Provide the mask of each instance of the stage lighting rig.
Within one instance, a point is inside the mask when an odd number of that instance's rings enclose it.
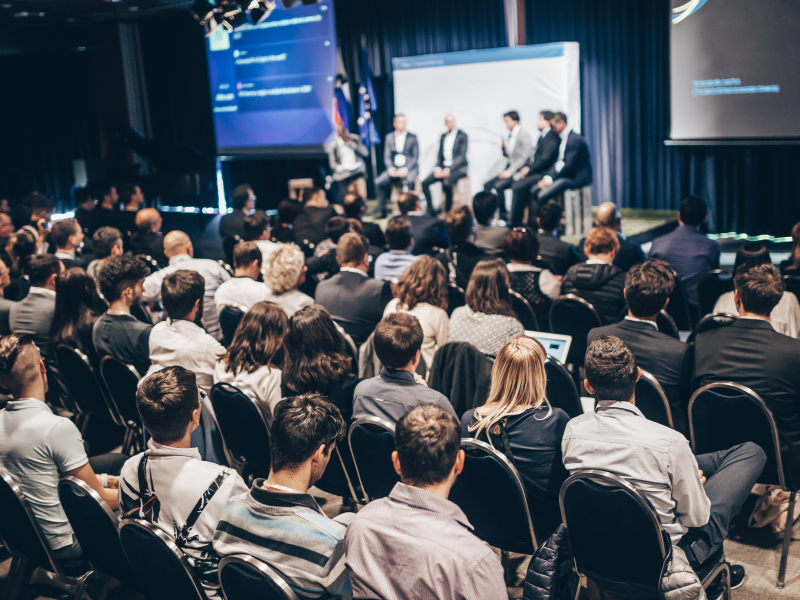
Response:
[[[206,34],[210,35],[217,27],[222,26],[230,32],[244,25],[251,24],[259,24],[268,18],[276,6],[276,2],[272,0],[196,0],[191,9],[194,16],[206,29]],[[317,4],[321,0],[280,0],[285,10],[301,3],[305,5]]]

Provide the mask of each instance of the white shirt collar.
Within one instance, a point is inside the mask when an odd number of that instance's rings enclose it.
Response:
[[[349,267],[341,267],[339,272],[349,272],[356,273],[365,277],[367,277],[367,274],[361,270]]]
[[[747,315],[749,316],[741,316],[737,317],[740,319],[761,320],[769,323],[770,321],[763,317],[751,315]]]
[[[36,293],[55,299],[56,297],[56,292],[45,288],[35,286],[31,286],[29,292],[30,293]]]
[[[506,265],[508,272],[531,272],[542,271],[542,269],[533,265],[521,264],[509,263]]]
[[[566,141],[569,135],[572,130],[570,126],[568,124],[567,127],[562,131],[560,135],[561,139]]]
[[[604,264],[609,265],[613,263],[611,263],[597,259],[590,259],[585,262],[585,264]]]
[[[180,262],[184,262],[188,260],[192,260],[192,256],[188,254],[180,254],[182,255],[177,255],[170,258],[169,260],[169,264],[172,265]]]
[[[656,322],[643,319],[636,318],[629,315],[625,315],[624,319],[636,322],[646,323],[651,325],[657,329],[655,330],[658,330],[658,326],[657,326]]]
[[[76,254],[74,253],[70,253],[58,251],[55,254],[56,258],[62,259],[75,260],[76,256]]]
[[[151,456],[183,456],[189,458],[195,458],[199,460],[203,460],[198,449],[193,447],[189,448],[176,448],[171,446],[159,444],[151,438],[148,441],[148,454]]]

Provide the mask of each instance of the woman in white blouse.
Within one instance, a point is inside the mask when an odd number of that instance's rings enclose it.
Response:
[[[314,299],[296,289],[305,282],[305,256],[298,246],[291,244],[279,244],[266,259],[263,268],[264,281],[271,292],[266,299],[282,307],[289,317],[302,308],[314,304]]]
[[[281,399],[281,372],[279,367],[282,356],[283,341],[288,328],[288,319],[284,310],[272,302],[263,301],[254,304],[244,316],[225,355],[217,362],[214,375],[214,383],[224,382],[233,385],[257,401],[269,425],[271,425],[273,410]]]

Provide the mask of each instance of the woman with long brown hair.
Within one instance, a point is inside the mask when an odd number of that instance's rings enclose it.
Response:
[[[100,358],[97,354],[93,341],[93,327],[99,315],[96,311],[98,304],[98,295],[95,282],[82,268],[74,267],[61,273],[56,280],[56,302],[51,327],[51,349],[63,344],[78,350],[85,354],[93,366],[98,366]]]

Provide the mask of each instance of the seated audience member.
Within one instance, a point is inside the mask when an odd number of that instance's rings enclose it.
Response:
[[[504,600],[508,598],[501,562],[489,545],[471,533],[472,526],[459,507],[447,499],[455,480],[464,468],[465,452],[460,449],[461,435],[459,425],[450,412],[439,406],[423,404],[406,413],[397,423],[395,431],[396,450],[392,454],[392,462],[403,483],[397,483],[388,497],[372,501],[355,516],[345,535],[345,549],[354,595],[358,598],[462,598],[466,600]],[[375,565],[393,565],[388,570]]]
[[[392,296],[389,282],[375,280],[368,277],[368,250],[367,245],[359,234],[347,233],[341,237],[337,245],[337,259],[341,272],[319,283],[316,290],[316,302],[326,308],[330,314],[351,337],[358,348],[365,342],[382,317],[385,308]]]
[[[595,411],[574,418],[567,424],[562,443],[564,465],[572,473],[586,468],[610,471],[626,480],[648,499],[658,515],[673,544],[684,550],[695,571],[708,560],[719,561],[730,521],[747,498],[767,461],[763,450],[754,443],[748,442],[723,451],[694,456],[686,438],[677,431],[646,419],[635,405],[635,384],[641,374],[633,354],[624,342],[613,336],[601,336],[593,340],[587,351],[585,360],[586,378],[583,386],[599,401]],[[731,587],[739,587],[744,577],[744,568],[731,566]],[[716,588],[708,589],[708,598],[716,598],[721,591],[721,578]]]
[[[270,241],[270,235],[271,231],[270,224],[270,217],[263,211],[257,211],[246,217],[244,222],[245,234],[244,240],[255,242],[262,253],[262,262],[266,261],[267,257],[277,248],[277,243]]]
[[[11,332],[9,324],[9,317],[10,311],[14,304],[13,300],[9,300],[4,297],[5,289],[10,285],[10,269],[4,262],[0,261],[0,336],[8,335]]]
[[[222,341],[222,334],[219,324],[219,318],[214,296],[219,286],[230,278],[229,274],[220,264],[213,260],[192,258],[194,252],[192,242],[186,234],[176,230],[167,234],[164,239],[165,253],[169,260],[169,266],[152,274],[145,279],[142,298],[146,302],[154,302],[161,301],[162,283],[167,276],[178,271],[185,270],[196,272],[201,275],[204,282],[205,288],[202,317],[202,323],[208,333],[218,341]]]
[[[295,238],[293,225],[293,221],[302,209],[302,204],[294,200],[287,199],[280,202],[278,206],[278,224],[275,230],[273,230],[273,241],[280,243],[295,243]]]
[[[637,365],[655,377],[667,395],[675,429],[688,436],[687,404],[690,392],[693,355],[686,344],[658,330],[656,322],[659,312],[666,307],[675,285],[674,275],[670,266],[664,261],[652,258],[639,265],[635,265],[628,271],[625,281],[624,295],[628,306],[628,315],[617,323],[593,329],[588,334],[588,343],[600,336],[614,336],[622,340],[633,352]]]
[[[91,185],[84,187],[76,187],[73,193],[75,200],[76,207],[74,211],[75,218],[78,222],[85,235],[94,229],[91,227],[92,213],[97,203],[96,192]],[[0,217],[0,221],[3,221],[2,217]],[[9,217],[9,223],[11,222]]]
[[[438,255],[437,259],[444,265],[448,272],[450,284],[454,284],[462,289],[466,288],[473,270],[479,261],[491,256],[475,245],[477,233],[476,224],[471,211],[467,206],[462,205],[452,209],[445,218],[445,225],[451,246]]]
[[[306,261],[307,275],[313,275],[316,281],[321,281],[338,273],[340,269],[336,256],[336,246],[343,235],[354,231],[351,222],[346,218],[339,216],[333,216],[325,225],[326,239],[322,240],[313,250],[313,256]]]
[[[384,312],[384,316],[397,312],[409,313],[417,318],[422,328],[423,336],[421,350],[426,370],[430,369],[437,349],[448,342],[450,321],[446,311],[448,305],[447,278],[443,265],[430,256],[422,255],[403,272],[394,287],[396,298],[389,302]]]
[[[78,350],[88,357],[91,366],[98,367],[100,359],[93,343],[93,327],[98,318],[96,310],[99,301],[95,281],[81,268],[71,268],[61,273],[55,281],[56,300],[50,332],[51,348],[55,349],[62,344]]]
[[[29,260],[39,253],[41,238],[35,228],[29,226],[15,232],[10,236],[5,249],[11,260],[10,275],[10,283],[4,291],[4,297],[14,301],[19,301],[26,297],[30,288],[30,279],[26,277],[25,269]]]
[[[362,381],[354,390],[353,419],[369,416],[379,417],[393,423],[415,406],[422,404],[435,404],[444,408],[454,416],[458,418],[448,399],[440,393],[427,387],[422,378],[416,373],[421,357],[421,350],[423,339],[423,331],[416,317],[406,313],[392,313],[386,315],[376,328],[374,335],[375,354],[384,366],[379,376]]]
[[[322,394],[339,409],[346,421],[349,422],[352,414],[353,396],[354,390],[360,380],[352,371],[352,361],[346,350],[346,343],[328,312],[322,306],[314,305],[299,310],[290,318],[288,330],[284,340],[281,396],[285,398],[293,395],[313,393]]]
[[[401,215],[411,223],[415,244],[412,252],[416,255],[428,254],[435,255],[441,250],[449,247],[450,243],[444,221],[435,216],[428,215],[422,208],[419,197],[411,192],[400,194],[398,205]]]
[[[130,458],[122,469],[118,495],[122,519],[143,519],[155,525],[171,537],[186,556],[189,564],[203,584],[218,583],[216,570],[220,558],[211,545],[224,508],[230,498],[247,492],[247,485],[235,470],[202,460],[199,451],[191,445],[192,432],[199,427],[201,407],[196,379],[192,372],[180,366],[172,366],[150,375],[143,380],[137,392],[136,405],[144,426],[151,437],[146,451]],[[214,588],[203,585],[210,597],[220,597]]]
[[[137,229],[136,224],[136,217],[141,207],[145,203],[145,198],[140,186],[135,183],[126,183],[120,189],[120,201],[122,205],[122,211],[118,216],[121,230],[125,237],[128,242]]]
[[[26,335],[12,334],[0,339],[0,384],[12,397],[0,414],[0,466],[20,488],[40,525],[56,559],[67,562],[81,558],[81,548],[75,537],[60,502],[57,489],[61,477],[75,477],[90,486],[113,510],[117,508],[118,475],[127,455],[115,454],[87,458],[86,447],[78,429],[70,419],[53,414],[45,399],[48,386],[45,366],[35,342]]]
[[[305,282],[305,259],[303,253],[295,244],[281,244],[268,258],[264,265],[264,282],[269,290],[265,299],[278,305],[284,310],[289,317],[302,308],[314,304],[314,299],[296,289]]]
[[[382,248],[386,245],[386,240],[383,232],[377,223],[367,221],[363,221],[363,216],[366,214],[367,206],[365,199],[357,194],[353,193],[346,193],[343,198],[343,205],[345,216],[349,219],[357,219],[361,224],[363,229],[363,233],[367,238],[371,246]]]
[[[233,385],[257,401],[269,426],[276,405],[281,399],[281,366],[283,341],[288,329],[288,317],[282,308],[270,302],[263,301],[255,304],[244,315],[240,324],[227,351],[216,364],[214,375],[214,384],[222,382]]]
[[[91,232],[92,234],[101,227],[108,227],[121,228],[118,206],[120,197],[116,187],[105,183],[97,186],[98,203],[92,212],[91,224],[92,228]]]
[[[417,257],[410,252],[414,246],[413,230],[409,221],[403,217],[394,217],[388,222],[386,236],[388,240],[389,252],[382,253],[376,260],[375,267],[375,278],[380,280],[387,279],[395,279],[401,276],[404,271]]]
[[[150,271],[148,266],[141,260],[129,254],[108,258],[100,272],[98,284],[109,306],[107,311],[97,319],[93,327],[92,340],[99,357],[111,356],[133,366],[141,376],[150,368],[150,357],[149,340],[153,325],[140,321],[131,315],[131,307],[141,301],[144,282]]]
[[[245,217],[255,209],[256,197],[251,187],[247,184],[242,184],[234,187],[231,199],[233,206],[233,211],[222,216],[219,225],[219,234],[222,239],[231,238],[238,236],[242,239],[246,239],[246,235],[244,223]]]
[[[506,456],[515,465],[524,481],[530,509],[537,537],[547,539],[561,522],[559,503],[559,490],[568,475],[562,464],[561,441],[569,416],[561,409],[552,407],[545,395],[547,376],[545,369],[546,353],[542,345],[535,339],[522,335],[511,339],[499,352],[492,370],[492,382],[488,399],[483,406],[467,411],[461,418],[461,437],[471,437],[487,442]]]
[[[6,249],[10,237],[14,232],[14,227],[11,218],[8,214],[0,212],[0,261],[4,262],[10,269],[12,260]]]
[[[311,244],[316,245],[326,238],[325,225],[331,218],[337,215],[335,208],[329,204],[323,189],[314,187],[303,191],[303,204],[302,208],[293,221],[293,226],[296,244]]]
[[[511,304],[509,292],[509,276],[505,264],[500,258],[481,260],[474,269],[466,290],[466,306],[458,307],[452,312],[450,320],[449,342],[467,342],[488,356],[496,356],[502,347],[513,337],[524,333],[524,328],[515,316]]]
[[[265,284],[257,281],[262,265],[262,253],[255,242],[241,242],[235,246],[233,251],[234,277],[221,284],[215,293],[214,299],[218,312],[226,306],[238,307],[246,313],[254,304],[269,299],[269,290]]]
[[[698,305],[697,289],[700,279],[707,273],[720,267],[721,250],[719,244],[699,231],[700,226],[707,221],[708,211],[706,203],[698,197],[689,196],[682,200],[678,214],[679,227],[667,234],[653,240],[648,256],[666,261],[684,283],[688,300],[691,304]]]
[[[87,273],[98,282],[98,290],[102,293],[99,286],[99,272],[102,267],[109,259],[123,254],[123,246],[122,235],[120,231],[113,227],[103,227],[94,232],[93,239],[93,253],[96,259],[91,261],[86,269]]]
[[[613,231],[605,227],[596,227],[589,233],[584,244],[588,258],[586,262],[572,266],[562,280],[561,294],[574,294],[592,304],[605,324],[617,323],[625,306],[624,289],[626,276],[624,271],[612,264],[619,248],[619,241]]]
[[[346,423],[335,407],[319,394],[306,394],[286,399],[278,405],[269,440],[271,469],[267,479],[255,479],[248,494],[231,499],[226,506],[214,537],[213,549],[221,556],[244,553],[262,560],[280,572],[297,595],[303,598],[352,598],[349,574],[345,564],[344,534],[354,515],[350,513],[341,514],[333,519],[327,517],[309,490],[322,476],[337,444],[345,441]]]
[[[635,264],[643,263],[646,258],[640,246],[629,241],[622,233],[622,216],[620,211],[614,203],[607,202],[598,206],[595,226],[608,228],[615,232],[619,243],[619,248],[614,258],[613,264],[625,272]],[[578,245],[578,254],[581,261],[588,261],[588,251],[584,248],[586,237]]]
[[[492,255],[503,253],[506,236],[510,230],[505,226],[494,226],[491,224],[498,207],[498,198],[493,192],[483,192],[476,194],[473,198],[472,206],[477,226],[477,233],[475,245]]]
[[[133,254],[138,255],[147,255],[154,259],[162,269],[170,263],[164,253],[164,238],[161,232],[162,218],[158,210],[151,208],[145,208],[136,213],[135,223],[136,231],[131,238],[130,243],[130,249]]]
[[[83,230],[75,219],[64,219],[55,222],[51,230],[51,235],[56,247],[55,255],[64,265],[65,269],[69,269],[73,267],[84,267],[86,263],[80,259],[78,255],[83,244],[84,235]]]
[[[770,323],[775,331],[794,338],[800,337],[800,304],[796,296],[792,292],[784,291],[778,303],[772,310],[770,314]],[[737,249],[733,273],[734,277],[740,271],[762,264],[773,264],[768,249],[760,242],[750,242],[744,244]],[[718,299],[713,309],[713,313],[728,313],[738,316],[738,311],[734,296],[736,292],[727,292]]]
[[[782,261],[780,264],[780,271],[782,275],[800,276],[800,223],[797,223],[793,228],[791,234],[793,242],[792,249],[787,260]]]
[[[561,284],[550,271],[541,267],[543,263],[539,261],[539,242],[537,237],[530,228],[523,227],[513,229],[505,239],[505,254],[509,262],[507,266],[509,277],[510,287],[528,301],[535,314],[540,325],[549,322],[549,310],[553,300],[560,295]]]
[[[539,228],[537,235],[539,243],[539,254],[542,260],[550,265],[550,271],[555,275],[564,275],[571,266],[580,262],[575,246],[559,239],[558,235],[563,213],[563,209],[557,201],[553,200],[540,207],[538,216],[536,220]]]

